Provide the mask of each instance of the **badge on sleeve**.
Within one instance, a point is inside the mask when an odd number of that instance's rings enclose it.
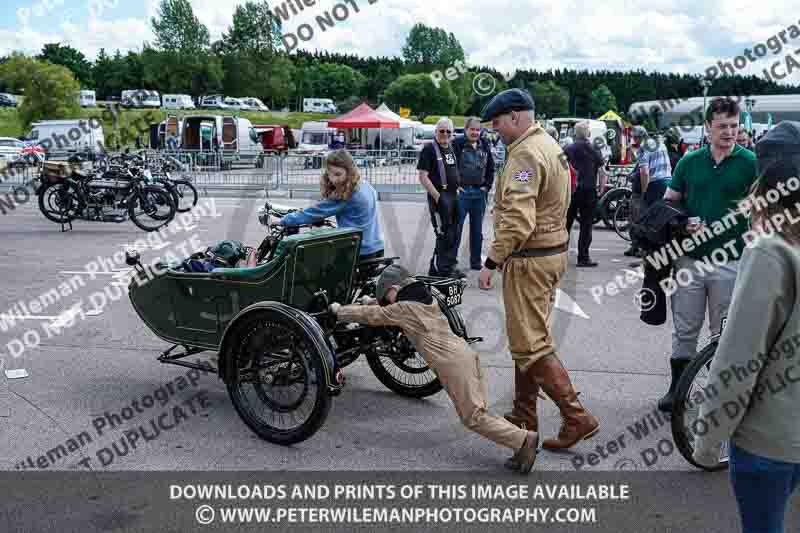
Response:
[[[526,184],[530,182],[531,177],[533,176],[533,172],[530,170],[520,170],[513,176],[513,180]]]

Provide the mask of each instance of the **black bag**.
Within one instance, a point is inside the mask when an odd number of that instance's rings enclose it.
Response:
[[[659,200],[647,208],[641,215],[638,221],[632,224],[630,230],[630,238],[646,251],[654,251],[664,246],[672,240],[686,235],[685,229],[689,216],[687,212],[680,204]]]

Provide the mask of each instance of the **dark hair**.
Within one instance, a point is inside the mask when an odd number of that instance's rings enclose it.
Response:
[[[706,122],[710,124],[713,120],[715,114],[721,113],[728,117],[740,114],[740,108],[738,103],[731,99],[723,97],[718,97],[711,100],[711,101],[707,108],[705,118]]]

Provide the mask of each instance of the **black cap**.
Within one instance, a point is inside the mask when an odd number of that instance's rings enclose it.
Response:
[[[502,114],[514,111],[535,110],[534,100],[531,95],[525,90],[515,88],[503,91],[493,97],[483,110],[481,121],[487,122]]]
[[[800,176],[800,122],[788,121],[782,121],[766,133],[755,146],[755,150],[758,161],[758,169],[759,179],[769,185],[774,186],[778,181]]]

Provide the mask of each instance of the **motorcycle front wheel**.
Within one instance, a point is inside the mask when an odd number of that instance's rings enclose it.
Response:
[[[151,185],[143,187],[135,192],[128,202],[128,208],[129,216],[136,226],[147,232],[156,231],[174,218],[176,211],[176,207],[172,195],[166,190],[160,187]]]

